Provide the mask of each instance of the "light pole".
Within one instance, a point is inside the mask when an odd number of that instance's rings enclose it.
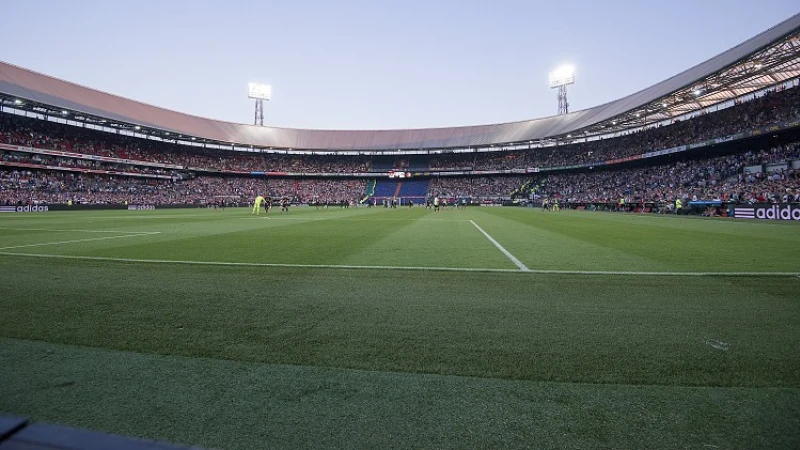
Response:
[[[558,115],[569,113],[569,105],[567,97],[567,86],[575,83],[575,79],[574,75],[575,69],[573,65],[563,65],[549,74],[549,85],[551,89],[558,88]]]
[[[259,126],[263,126],[264,122],[263,111],[263,100],[269,101],[271,97],[271,87],[270,85],[254,83],[248,83],[248,98],[255,99],[255,112],[254,125]]]

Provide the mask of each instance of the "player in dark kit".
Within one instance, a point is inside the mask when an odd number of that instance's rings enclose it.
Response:
[[[280,202],[281,208],[281,214],[286,213],[288,213],[289,206],[289,202],[288,198],[284,198],[286,197],[282,198]]]

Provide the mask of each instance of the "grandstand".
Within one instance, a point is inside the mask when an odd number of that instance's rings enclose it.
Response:
[[[297,203],[307,203],[316,198],[328,201],[356,201],[364,197],[369,179],[379,180],[372,196],[381,201],[385,198],[412,198],[420,200],[440,192],[429,192],[428,184],[459,190],[453,194],[478,200],[510,199],[512,192],[524,198],[519,188],[535,178],[545,180],[552,174],[568,172],[595,172],[621,169],[643,171],[648,166],[660,165],[667,161],[702,159],[712,165],[727,154],[769,151],[774,148],[792,148],[797,136],[799,90],[796,79],[784,85],[762,92],[756,97],[719,111],[615,137],[567,144],[558,147],[508,152],[481,152],[422,155],[400,160],[383,156],[345,156],[340,159],[330,156],[257,154],[186,147],[172,143],[145,141],[13,114],[0,115],[0,159],[5,187],[0,201],[7,204],[64,203],[71,199],[78,203],[143,202],[150,204],[206,204],[214,196],[233,195],[236,203],[246,203],[266,181],[280,188],[280,196],[293,197]],[[787,189],[796,189],[796,152],[784,152],[784,165],[776,165],[774,160],[748,160],[748,165],[740,165],[728,177],[743,175],[721,192],[710,192],[707,185],[689,185],[656,195],[619,191],[613,196],[597,192],[573,200],[615,202],[618,195],[631,201],[670,202],[681,196],[706,200],[716,197],[726,199],[743,187],[745,169],[765,175],[777,171],[787,178]],[[84,179],[101,184],[110,176],[122,177],[129,184],[165,185],[176,191],[188,191],[168,198],[93,197],[86,188],[38,189],[43,183],[36,179],[49,173],[56,178]],[[663,173],[662,182],[667,185],[686,185],[677,172]],[[402,181],[387,178],[393,170],[401,170],[414,178]],[[314,185],[346,183],[346,190],[324,190]],[[565,196],[565,192],[549,190],[548,195]],[[20,190],[19,178],[25,179],[26,189]],[[198,183],[204,184],[206,189],[195,189]],[[233,184],[231,192],[223,191]]]
[[[484,438],[498,425],[504,435],[477,441],[482,446],[521,445],[500,409],[511,404],[519,421],[540,400],[557,409],[562,398],[587,397],[603,413],[599,397],[610,397],[635,410],[617,428],[645,414],[634,405],[667,402],[667,413],[691,423],[691,414],[715,416],[737,408],[735,423],[712,422],[714,433],[725,434],[744,426],[752,435],[746,442],[789,448],[800,441],[796,318],[796,225],[743,219],[800,219],[800,135],[800,14],[725,52],[644,90],[606,104],[560,116],[504,124],[408,130],[323,130],[258,127],[202,118],[141,103],[0,62],[0,211],[12,213],[46,207],[46,219],[0,214],[0,303],[10,359],[48,353],[47,342],[63,344],[59,358],[80,360],[81,349],[104,362],[100,349],[192,358],[196,373],[212,373],[217,396],[233,395],[242,406],[265,393],[253,388],[261,376],[278,386],[268,416],[321,429],[308,440],[294,436],[297,448],[325,442],[323,432],[339,437],[335,444],[353,443],[334,425],[338,417],[360,426],[371,421],[386,435],[423,436],[422,447],[442,446],[436,436],[446,434],[456,447],[472,446],[470,425],[456,424],[458,415],[488,406],[485,417],[469,416]],[[436,220],[425,211],[342,211],[292,210],[287,217],[251,217],[242,211],[194,216],[168,209],[249,205],[258,194],[290,199],[295,206],[376,204],[393,199],[417,205],[432,197],[507,208],[475,208]],[[172,434],[158,425],[140,429],[115,426],[82,409],[84,415],[42,414],[48,419],[151,437],[223,447],[224,438],[190,427],[180,411],[172,418],[184,426]],[[413,410],[421,392],[434,392],[444,405],[397,417],[394,402]],[[164,214],[134,216],[121,228],[122,216],[81,216],[81,210],[165,210]],[[738,354],[712,334],[736,326],[751,339]],[[517,206],[541,206],[544,199],[558,200],[565,209],[612,211],[616,214],[570,212],[559,216]],[[746,400],[775,411],[761,422],[739,408]],[[455,392],[484,390],[504,399],[497,404],[479,395],[462,404]],[[687,353],[675,336],[696,332],[707,333]],[[554,399],[521,384],[496,386],[500,382],[547,382]],[[678,213],[728,218],[726,223],[658,216]],[[695,391],[668,389],[693,387],[730,388],[717,399]],[[158,363],[112,355],[133,371]],[[354,447],[391,446],[392,440],[361,437]],[[634,448],[661,436],[658,431],[617,446]],[[165,386],[179,386],[182,378],[162,373],[154,375]],[[632,385],[654,390],[644,395],[605,387]],[[356,396],[374,415],[366,418],[347,400]],[[250,421],[225,420],[225,426],[243,434]],[[399,387],[366,399],[372,384]],[[416,374],[448,377],[439,391],[433,379],[411,379]],[[726,247],[739,233],[749,238],[740,249]],[[647,333],[656,326],[672,327],[670,337]],[[126,371],[109,362],[103,369],[120,378]],[[36,369],[19,363],[19,374],[42,376]],[[481,220],[493,220],[503,236],[482,227]],[[744,303],[743,292],[763,302],[763,308]],[[436,420],[443,414],[452,422],[452,435]],[[44,406],[30,406],[19,394],[20,413]],[[699,397],[705,406],[681,416]],[[241,447],[257,447],[261,441],[242,439]],[[265,288],[287,290],[262,299]],[[0,399],[0,413],[17,406]],[[276,374],[246,364],[269,364]],[[120,242],[141,238],[149,241],[129,246]],[[766,337],[761,333],[771,319],[776,323]],[[274,436],[284,429],[277,425],[264,433]],[[703,279],[679,285],[678,277]],[[186,416],[202,415],[196,403]],[[752,255],[748,261],[735,260],[738,253]],[[527,309],[534,297],[542,309]],[[559,338],[548,342],[547,328]],[[586,317],[597,329],[583,328]],[[689,448],[683,440],[665,442]],[[643,303],[621,301],[631,295]]]

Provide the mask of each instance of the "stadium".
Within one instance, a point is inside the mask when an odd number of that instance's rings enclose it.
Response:
[[[599,106],[521,122],[455,127],[383,130],[296,129],[231,123],[156,107],[0,61],[0,417],[0,448],[105,448],[153,444],[149,440],[212,448],[798,448],[800,444],[800,228],[800,14],[652,87]],[[256,213],[253,200],[267,196],[273,207]]]

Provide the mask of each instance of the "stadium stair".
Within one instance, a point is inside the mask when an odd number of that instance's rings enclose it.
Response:
[[[403,183],[402,181],[398,183],[397,187],[393,196],[395,198],[399,198],[401,190],[402,190]]]
[[[360,203],[362,204],[368,201],[370,197],[374,196],[376,184],[376,179],[371,179],[367,181],[367,183],[365,191],[365,196],[361,199]]]
[[[545,184],[541,182],[537,182],[535,185],[530,188],[530,194],[531,194],[535,195],[544,185]]]
[[[529,188],[532,183],[532,180],[527,180],[523,185],[511,192],[511,194],[512,198],[513,198],[519,195],[523,195],[523,196],[527,197],[527,192],[529,192]]]

